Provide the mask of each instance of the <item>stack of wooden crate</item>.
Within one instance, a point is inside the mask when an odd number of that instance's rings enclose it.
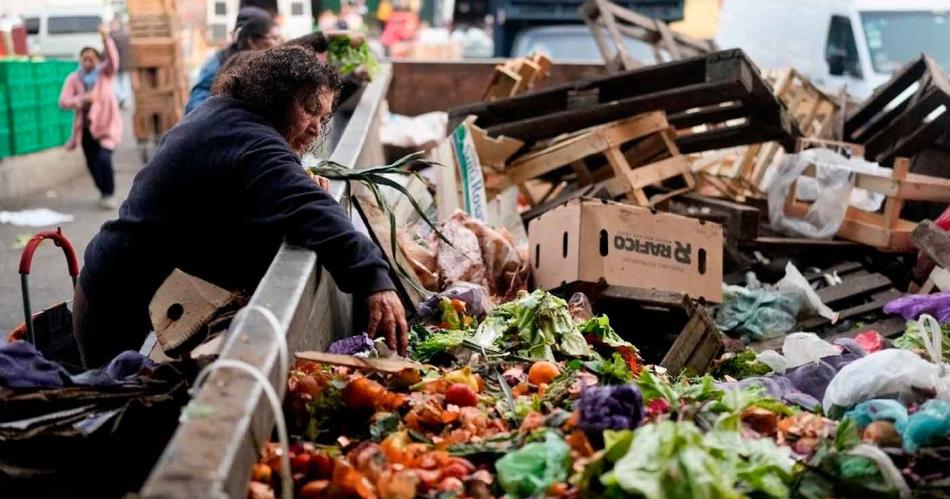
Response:
[[[129,26],[131,41],[132,73],[132,84],[135,95],[134,133],[139,142],[160,136],[180,120],[187,96],[187,87],[174,0],[128,0]]]

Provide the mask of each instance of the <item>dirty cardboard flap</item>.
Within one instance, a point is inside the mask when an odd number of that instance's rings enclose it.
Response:
[[[711,302],[722,302],[722,229],[720,225],[666,213],[655,213],[647,209],[623,204],[585,198],[565,203],[531,221],[528,229],[534,281],[543,289],[553,289],[567,283],[605,281],[610,285],[679,292]]]
[[[237,294],[222,288],[196,277],[175,269],[163,283],[154,296],[149,305],[149,315],[158,340],[164,352],[170,356],[175,356],[197,345],[204,338],[196,337],[200,330],[217,311],[230,304],[237,298]]]

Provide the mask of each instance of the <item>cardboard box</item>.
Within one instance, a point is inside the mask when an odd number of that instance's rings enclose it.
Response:
[[[530,222],[528,231],[533,275],[536,284],[545,289],[552,289],[568,283],[605,281],[609,285],[661,290],[684,293],[695,299],[702,298],[709,302],[722,302],[722,226],[685,217],[612,202],[585,198],[571,201],[548,211]]]

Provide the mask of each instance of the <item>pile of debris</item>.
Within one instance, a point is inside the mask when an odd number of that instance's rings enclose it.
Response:
[[[950,395],[946,366],[950,316],[950,215],[941,215],[950,201],[950,180],[926,175],[933,149],[944,142],[950,91],[945,75],[924,55],[863,103],[855,105],[846,94],[828,95],[793,69],[762,74],[741,50],[717,51],[715,45],[675,34],[665,25],[599,0],[590,0],[580,9],[607,61],[607,76],[543,87],[549,60],[536,56],[498,65],[483,100],[448,110],[448,135],[427,150],[427,160],[375,189],[352,184],[354,204],[394,267],[400,290],[414,315],[409,359],[394,358],[381,342],[358,335],[321,352],[300,352],[288,384],[287,417],[297,443],[286,450],[268,446],[252,473],[251,496],[357,497],[620,497],[826,497],[864,494],[909,497],[911,489],[946,494],[946,465],[950,459]],[[626,35],[655,45],[659,65],[645,66],[607,43]],[[279,477],[286,457],[291,459],[291,476]]]
[[[362,334],[333,343],[328,352],[300,352],[290,376],[285,411],[295,443],[286,449],[270,444],[252,470],[251,497],[562,497],[809,497],[946,495],[950,442],[950,381],[945,374],[950,332],[950,214],[917,224],[906,209],[911,202],[950,203],[950,181],[916,173],[926,150],[939,142],[947,82],[925,55],[844,119],[848,97],[827,95],[794,70],[762,74],[742,52],[702,45],[599,0],[583,7],[596,35],[617,36],[618,30],[662,47],[670,62],[643,68],[622,52],[608,56],[609,76],[523,92],[544,81],[545,59],[525,58],[498,66],[483,101],[449,110],[449,132],[410,173],[390,177],[400,188],[352,185],[354,203],[395,268],[406,303],[415,304],[409,359],[395,358],[385,345]],[[918,80],[917,93],[895,107],[886,104]]]

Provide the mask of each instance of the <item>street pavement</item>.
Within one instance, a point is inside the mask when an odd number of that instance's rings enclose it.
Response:
[[[81,266],[85,247],[104,222],[116,218],[117,209],[103,210],[98,205],[99,196],[90,176],[86,175],[52,188],[48,191],[14,203],[0,204],[0,210],[18,210],[32,208],[48,208],[58,212],[73,215],[74,221],[61,224],[62,230],[72,242],[77,252]],[[18,237],[44,230],[55,229],[55,226],[37,228],[0,224],[0,314],[0,344],[6,337],[6,333],[24,321],[18,267],[22,248],[15,247]],[[35,255],[29,280],[31,301],[34,313],[55,304],[72,298],[72,289],[62,251],[48,241],[42,244]],[[134,176],[143,166],[131,129],[131,112],[127,109],[124,113],[125,131],[123,141],[113,155],[116,174],[116,198],[120,203],[127,196]],[[72,160],[83,162],[82,154],[78,151],[70,156]]]

